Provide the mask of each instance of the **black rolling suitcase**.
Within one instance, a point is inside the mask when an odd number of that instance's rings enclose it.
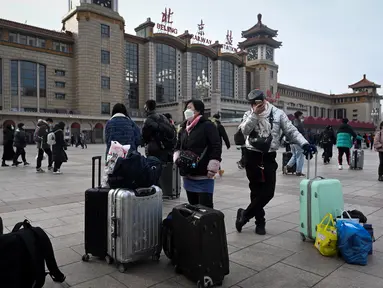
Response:
[[[85,241],[84,245],[85,247],[85,253],[82,258],[83,261],[89,261],[91,255],[101,258],[105,258],[107,255],[107,230],[108,208],[108,194],[110,190],[109,188],[101,188],[101,156],[92,157],[92,188],[85,190],[85,229],[84,233]],[[98,187],[95,186],[95,180],[96,160],[98,163]]]
[[[181,273],[193,281],[197,282],[197,287],[210,287],[214,285],[221,285],[225,275],[229,275],[229,260],[226,235],[224,217],[222,212],[199,205],[182,204],[173,208],[172,215],[174,243],[174,253],[172,261],[175,267],[177,273]]]
[[[169,163],[164,164],[162,170],[161,176],[159,180],[159,186],[162,190],[163,194],[163,198],[168,199],[174,199],[179,198],[181,190],[181,176],[180,176],[178,167],[173,163],[171,162],[167,162]]]

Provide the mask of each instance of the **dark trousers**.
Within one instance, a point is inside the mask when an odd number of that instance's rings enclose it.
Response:
[[[373,150],[374,146],[374,141],[371,141],[371,148],[369,149]]]
[[[333,146],[332,143],[325,143],[327,144],[323,144],[323,148],[324,150],[323,154],[324,160],[325,163],[329,162],[332,157],[332,150]]]
[[[241,157],[239,161],[240,164],[243,168],[245,165],[245,152],[246,148],[245,147],[241,147]]]
[[[379,169],[378,172],[379,176],[383,176],[383,152],[379,152],[379,163],[380,161],[379,165]]]
[[[338,147],[338,161],[339,165],[342,165],[343,159],[343,155],[345,154],[346,156],[347,164],[350,165],[350,148],[344,147]]]
[[[36,169],[42,168],[41,167],[44,154],[44,151],[47,154],[48,158],[48,167],[52,167],[53,162],[52,153],[51,149],[49,148],[44,149],[40,148],[38,151],[38,156],[36,165]]]
[[[264,208],[274,196],[276,181],[276,171],[278,167],[276,160],[276,154],[275,152],[263,154],[262,153],[246,150],[245,163],[247,177],[249,181],[250,197],[251,202],[245,211],[245,217],[247,221],[254,217],[256,221],[256,225],[261,226],[265,226],[265,213]]]
[[[54,164],[53,172],[58,172],[56,171],[60,169],[63,162],[55,161]]]
[[[13,163],[17,163],[18,161],[19,156],[21,156],[23,162],[25,163],[27,162],[26,159],[26,154],[25,149],[21,147],[17,147],[16,150],[13,161]]]
[[[211,208],[213,208],[213,193],[201,192],[192,192],[186,191],[189,204],[194,205],[200,204],[201,205]]]

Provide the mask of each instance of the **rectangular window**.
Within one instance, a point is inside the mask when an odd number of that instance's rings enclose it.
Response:
[[[37,38],[33,37],[28,36],[28,45],[31,46],[36,46],[36,39]]]
[[[222,97],[227,97],[234,98],[234,64],[231,63],[227,61],[221,61],[221,93]]]
[[[26,45],[27,43],[27,36],[19,34],[19,43],[22,44]]]
[[[56,68],[55,72],[55,76],[65,76],[66,72],[63,70],[57,70]]]
[[[101,63],[104,64],[110,64],[110,52],[105,50],[101,50]]]
[[[2,95],[2,60],[0,57],[0,96]],[[0,107],[2,102],[1,100],[3,99],[0,98]]]
[[[36,45],[37,47],[44,48],[46,47],[46,43],[45,39],[43,39],[37,38]]]
[[[353,112],[358,112],[358,109],[353,109]]]
[[[55,93],[55,98],[59,100],[65,100],[65,98],[66,94],[64,93]]]
[[[60,52],[60,43],[58,42],[53,42],[53,50]]]
[[[102,102],[101,105],[101,114],[106,115],[110,115],[110,103],[104,102]]]
[[[40,98],[45,98],[46,96],[46,66],[41,64],[39,64],[39,84]]]
[[[270,70],[270,78],[273,79],[274,77],[274,71],[272,70]]]
[[[14,96],[18,96],[18,61],[16,60],[11,60],[11,95]]]
[[[65,84],[67,83],[64,82],[56,81],[55,84],[57,88],[65,88]]]
[[[110,36],[110,26],[103,24],[101,24],[101,36],[104,37],[109,38]]]
[[[68,53],[68,45],[63,43],[60,43],[60,51],[66,53]]]
[[[110,77],[102,76],[101,77],[101,88],[106,89],[110,89]]]
[[[274,88],[271,84],[270,89],[270,90],[272,97],[274,94]]]
[[[15,33],[9,33],[9,39],[8,37],[9,42],[16,43],[17,43],[17,34]]]

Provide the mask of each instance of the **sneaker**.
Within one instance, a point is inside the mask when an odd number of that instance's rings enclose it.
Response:
[[[36,173],[45,173],[45,170],[41,169],[43,168],[38,168],[37,170],[36,168]]]
[[[338,170],[343,170],[343,166],[341,165],[339,165],[338,168]]]
[[[47,170],[48,168],[48,171],[53,171],[53,167],[52,166],[48,166]]]
[[[24,166],[29,166],[30,164],[31,163],[25,162],[24,161]]]
[[[257,227],[256,225],[255,232],[256,234],[261,235],[266,235],[266,232],[265,227],[263,224],[262,226],[258,225]]]
[[[238,208],[236,221],[235,225],[238,232],[241,232],[242,230],[242,228],[246,223],[247,222],[245,218],[245,210],[241,208],[239,210]]]
[[[59,170],[58,170],[54,172],[53,173],[53,174],[58,175],[62,174],[63,173]]]
[[[237,164],[238,168],[238,169],[242,170],[244,168],[239,160],[236,164]]]
[[[286,165],[285,167],[284,165],[282,169],[283,173],[284,174],[288,174],[289,167]]]
[[[380,177],[379,175],[378,181],[383,182],[383,175],[381,175]]]
[[[296,176],[301,177],[305,177],[306,175],[300,172],[298,172],[297,171]]]
[[[7,165],[4,161],[1,166],[2,167],[9,167],[9,165]]]

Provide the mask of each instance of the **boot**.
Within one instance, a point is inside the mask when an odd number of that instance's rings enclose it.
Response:
[[[239,232],[243,231],[242,230],[242,228],[248,221],[245,216],[245,210],[241,208],[239,209],[238,209],[237,213],[236,224],[235,222],[236,230]]]
[[[378,181],[383,182],[383,175],[380,175],[378,179]]]
[[[4,160],[3,159],[1,167],[9,167],[9,164],[8,166]]]

